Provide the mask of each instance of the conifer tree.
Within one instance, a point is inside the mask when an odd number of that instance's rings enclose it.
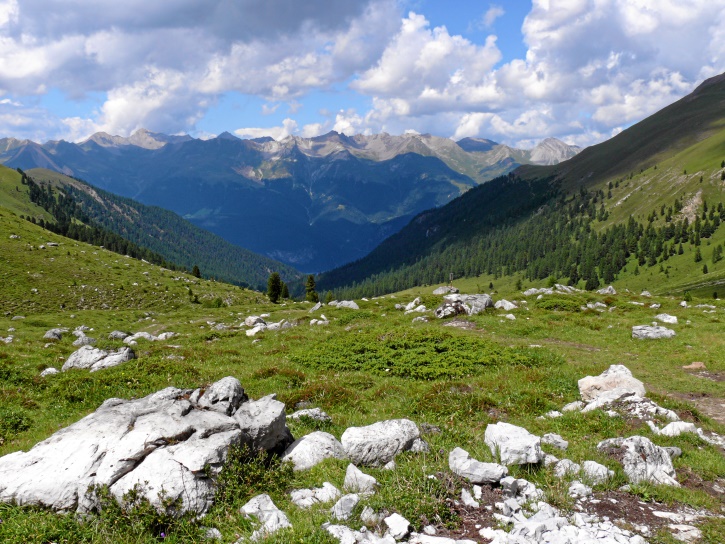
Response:
[[[269,275],[267,286],[268,286],[267,295],[269,299],[272,303],[278,303],[282,290],[282,282],[279,273],[274,272]]]
[[[316,285],[314,275],[310,274],[307,278],[305,287],[306,293],[306,300],[312,302],[319,302],[319,297],[315,289]]]

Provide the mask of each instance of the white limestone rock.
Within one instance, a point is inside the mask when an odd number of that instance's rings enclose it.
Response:
[[[254,401],[243,402],[233,415],[243,434],[243,441],[249,445],[253,451],[260,449],[269,451],[282,449],[293,441],[292,435],[286,425],[285,404],[276,400],[276,395],[271,394]]]
[[[308,418],[316,421],[328,423],[332,420],[330,416],[320,408],[311,408],[309,409],[305,409],[299,410],[288,416],[288,419],[297,420],[304,418]]]
[[[677,324],[679,319],[675,316],[670,315],[665,313],[661,313],[661,314],[656,315],[654,319],[661,322],[669,324]]]
[[[545,458],[540,446],[541,441],[540,437],[533,435],[523,428],[503,422],[488,424],[484,434],[484,441],[494,456],[498,458],[503,465],[520,464],[532,464],[541,462]]]
[[[512,302],[502,299],[493,304],[495,309],[501,309],[505,311],[509,312],[513,310],[518,309],[518,306]]]
[[[592,485],[597,485],[605,483],[614,477],[614,472],[610,470],[605,466],[594,461],[589,460],[582,463],[583,478],[586,482]]]
[[[546,433],[541,438],[541,442],[552,446],[565,451],[568,447],[568,441],[564,440],[560,435],[553,433]]]
[[[632,326],[632,337],[636,339],[658,339],[674,337],[676,334],[674,330],[665,327],[653,325]]]
[[[407,536],[410,532],[411,526],[410,522],[398,513],[394,513],[383,520],[388,529],[387,533],[397,540],[401,540]]]
[[[306,470],[318,464],[328,458],[344,459],[346,456],[345,451],[341,443],[331,434],[321,431],[315,431],[296,440],[287,448],[282,456],[282,460],[292,462],[294,466],[294,470]]]
[[[131,348],[125,347],[113,352],[110,352],[87,345],[80,348],[69,356],[60,370],[65,371],[72,369],[84,369],[94,371],[119,365],[135,358],[135,354]]]
[[[347,468],[344,483],[344,489],[350,492],[365,495],[374,494],[378,484],[377,480],[373,477],[364,473],[353,464],[349,464]]]
[[[632,483],[650,482],[656,484],[679,486],[675,478],[676,474],[669,454],[667,450],[652,443],[648,438],[640,436],[634,436],[627,438],[617,438],[604,440],[597,445],[598,449],[603,450],[611,448],[619,449],[623,452],[622,463],[625,473]]]
[[[419,431],[415,423],[407,419],[398,419],[378,422],[364,427],[351,427],[345,430],[341,438],[341,443],[349,459],[354,465],[382,466],[393,460],[396,455],[402,452],[420,448],[421,441]]]
[[[608,369],[598,376],[588,376],[579,380],[578,385],[582,399],[586,402],[590,402],[595,400],[603,394],[608,393],[609,395],[613,391],[623,394],[628,393],[644,396],[646,392],[642,382],[633,377],[631,371],[626,367],[622,365],[611,365]]]
[[[487,294],[473,294],[467,295],[455,294],[452,294],[444,296],[444,300],[448,302],[459,303],[463,304],[466,309],[468,315],[475,315],[482,312],[488,308],[492,308],[494,305],[493,299]]]
[[[508,475],[508,469],[504,466],[494,463],[484,463],[471,458],[468,452],[460,448],[456,448],[449,453],[449,467],[451,471],[460,476],[475,484],[496,484],[503,478]]]
[[[360,500],[359,495],[353,493],[342,496],[331,509],[331,514],[335,519],[343,521],[349,519],[352,515],[352,513]]]
[[[265,538],[281,529],[288,528],[292,526],[284,512],[277,508],[268,494],[262,494],[253,498],[244,505],[239,511],[245,515],[255,517],[262,525],[254,531],[251,537],[252,542]]]
[[[328,482],[324,482],[321,488],[303,489],[292,491],[290,494],[292,502],[300,508],[308,508],[316,504],[330,502],[339,498],[342,494],[335,486]]]

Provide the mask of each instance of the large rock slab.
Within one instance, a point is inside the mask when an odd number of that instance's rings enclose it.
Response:
[[[479,313],[488,308],[493,308],[494,304],[493,299],[488,294],[474,294],[468,295],[452,294],[444,296],[444,300],[451,302],[460,302],[466,306],[468,315],[474,315]]]
[[[434,310],[434,314],[438,319],[442,319],[459,315],[467,315],[470,309],[464,304],[458,301],[444,301],[439,307]]]
[[[498,484],[500,480],[508,475],[508,469],[504,466],[494,463],[484,463],[471,458],[468,452],[458,447],[450,452],[449,457],[449,467],[451,471],[475,484]]]
[[[625,473],[631,482],[635,484],[645,482],[675,486],[680,486],[675,478],[676,474],[668,450],[652,443],[648,438],[640,436],[633,436],[628,438],[617,438],[604,440],[598,444],[597,448],[606,452],[614,453],[616,458],[620,458]]]
[[[586,402],[591,402],[605,394],[609,397],[620,397],[627,394],[637,395],[643,397],[646,393],[645,387],[641,381],[633,377],[631,371],[626,367],[622,365],[611,365],[608,369],[598,376],[588,376],[579,380],[578,385],[582,399]]]
[[[455,294],[459,293],[459,289],[451,286],[442,286],[437,288],[431,293],[435,295],[440,295]]]
[[[406,451],[419,451],[424,443],[420,438],[419,430],[414,422],[406,419],[397,419],[378,422],[364,427],[349,427],[343,434],[341,438],[342,445],[349,459],[356,465],[381,466],[391,462],[397,454]]]
[[[119,365],[135,358],[135,355],[132,349],[128,347],[121,348],[114,352],[110,352],[93,347],[86,344],[70,355],[60,370],[65,371],[75,368],[90,370],[91,372]]]
[[[328,458],[344,459],[346,456],[345,451],[342,445],[333,435],[322,431],[315,431],[296,440],[285,450],[282,456],[282,460],[292,462],[295,470],[306,470],[318,464]]]
[[[653,339],[670,338],[675,336],[675,331],[661,326],[640,325],[640,326],[632,326],[632,337],[636,339]]]
[[[272,394],[255,401],[244,402],[234,413],[233,417],[237,422],[244,436],[244,440],[254,450],[263,449],[269,451],[282,451],[294,440],[286,425],[285,404],[276,400],[276,395]]]
[[[160,511],[169,511],[162,499],[180,500],[181,506],[171,514],[187,512],[203,515],[212,504],[215,491],[214,476],[221,470],[230,447],[251,440],[236,418],[200,405],[205,394],[194,395],[194,391],[170,387],[137,400],[108,399],[93,413],[37,444],[27,452],[19,451],[0,458],[0,501],[46,507],[56,511],[85,513],[99,507],[95,494],[87,492],[91,486],[107,486],[112,495],[120,502],[124,494],[134,488]],[[216,383],[209,390],[225,389],[224,384]]]
[[[532,464],[542,462],[545,456],[541,448],[541,441],[540,437],[533,435],[523,428],[503,422],[488,424],[484,434],[484,441],[489,447],[493,455],[500,459],[501,464],[505,465],[518,464]]]

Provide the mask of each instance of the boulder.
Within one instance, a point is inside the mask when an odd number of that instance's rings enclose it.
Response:
[[[378,483],[374,477],[364,473],[353,464],[349,464],[347,468],[344,483],[344,489],[350,492],[363,494],[363,495],[375,493]]]
[[[438,295],[455,294],[459,293],[459,289],[451,286],[443,286],[436,288],[431,294]]]
[[[251,328],[245,331],[246,336],[248,337],[252,337],[259,333],[264,331],[267,330],[267,324],[265,323],[260,323],[255,325]]]
[[[253,516],[261,523],[260,527],[254,531],[251,537],[251,541],[256,541],[264,538],[283,528],[289,528],[291,525],[285,513],[278,509],[268,494],[263,494],[255,497],[241,507],[240,512],[247,516]]]
[[[348,457],[354,465],[382,466],[393,460],[397,454],[406,451],[413,451],[420,448],[422,442],[416,423],[406,419],[397,419],[378,422],[364,427],[351,427],[345,430],[341,438],[341,443]]]
[[[675,478],[676,474],[668,450],[652,443],[648,438],[640,436],[633,436],[628,438],[617,438],[604,440],[598,444],[597,448],[606,452],[615,452],[615,456],[620,458],[625,472],[631,482],[635,484],[645,482],[664,485],[679,486]]]
[[[285,404],[276,400],[276,395],[272,394],[253,401],[244,402],[236,411],[233,416],[242,432],[242,441],[250,445],[253,451],[260,449],[271,451],[281,451],[294,440],[286,425]]]
[[[95,344],[97,339],[83,335],[77,337],[77,339],[71,344],[75,347],[85,346],[89,346]]]
[[[517,305],[511,302],[504,299],[501,299],[494,304],[494,308],[497,309],[501,309],[505,311],[510,311],[515,309],[519,309]]]
[[[312,313],[322,308],[324,304],[320,302],[317,302],[313,307],[308,310],[308,313]]]
[[[282,460],[292,462],[295,470],[306,470],[318,464],[328,458],[344,459],[346,457],[344,448],[334,436],[328,433],[321,431],[315,431],[296,440],[285,450],[282,456]]]
[[[94,371],[119,365],[135,358],[135,354],[131,348],[125,347],[113,352],[109,352],[90,346],[83,346],[68,357],[61,370],[66,371],[74,368]]]
[[[121,502],[125,494],[134,488],[160,512],[179,514],[187,512],[202,516],[212,504],[215,488],[213,477],[221,470],[230,447],[243,442],[244,434],[235,418],[216,411],[203,408],[191,400],[192,391],[170,387],[136,400],[108,399],[94,412],[36,445],[28,452],[19,451],[0,458],[0,501],[39,506],[62,512],[90,512],[98,506],[97,496],[88,489],[92,486],[108,486],[111,495]],[[180,501],[180,507],[172,512],[167,511],[166,500]]]
[[[555,464],[554,469],[554,475],[559,478],[563,478],[569,476],[574,476],[578,475],[581,470],[581,466],[578,464],[568,459],[562,459]]]
[[[597,293],[601,295],[616,295],[617,293],[613,286],[609,285],[608,287],[597,290]]]
[[[44,335],[43,338],[47,340],[55,340],[59,341],[62,339],[62,335],[67,331],[67,329],[59,328],[49,329]]]
[[[254,327],[255,325],[262,324],[266,324],[265,320],[261,317],[259,316],[253,315],[245,318],[244,325],[248,327]]]
[[[444,296],[444,300],[451,302],[461,302],[467,309],[468,315],[474,315],[494,306],[492,298],[486,294],[474,294],[468,295],[453,294]]]
[[[422,302],[420,297],[416,297],[413,301],[406,305],[405,305],[403,309],[407,312],[412,310],[422,304],[420,303]]]
[[[677,324],[679,319],[675,316],[674,316],[664,313],[655,316],[655,320],[663,322],[669,324]]]
[[[442,319],[459,315],[468,314],[470,309],[462,302],[454,301],[446,301],[433,311],[436,318]]]
[[[337,303],[337,307],[340,308],[346,308],[355,310],[359,310],[359,308],[358,304],[351,300],[344,300],[346,301],[341,301]]]
[[[508,475],[508,469],[504,466],[494,463],[484,463],[471,458],[468,452],[458,447],[450,452],[449,457],[449,467],[452,472],[463,478],[475,484],[498,484],[501,479]]]
[[[632,338],[636,338],[640,340],[656,340],[660,338],[671,338],[675,335],[675,331],[666,327],[661,327],[657,325],[635,325],[632,329]]]
[[[40,375],[41,377],[45,377],[57,374],[61,371],[53,367],[48,367],[42,371]]]
[[[494,424],[488,424],[484,434],[484,441],[489,447],[493,455],[498,458],[503,465],[540,463],[545,458],[540,446],[541,441],[540,437],[533,435],[523,428],[503,422]]]
[[[647,393],[642,382],[633,377],[631,371],[626,367],[622,365],[611,365],[608,369],[598,376],[588,376],[579,380],[578,385],[582,399],[586,402],[594,401],[604,394],[612,395],[613,393],[617,393],[621,396],[625,394],[632,394],[643,396]]]
[[[111,340],[123,340],[129,336],[130,336],[130,334],[122,331],[116,330],[115,330],[110,333],[109,332],[108,339]]]

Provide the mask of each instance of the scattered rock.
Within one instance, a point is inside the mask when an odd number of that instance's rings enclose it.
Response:
[[[316,421],[323,422],[327,423],[332,421],[332,418],[325,412],[319,408],[311,408],[309,409],[305,409],[299,410],[288,416],[288,420],[289,419],[297,420],[303,418],[308,418]]]
[[[505,465],[538,463],[544,460],[544,454],[540,446],[541,438],[531,434],[525,429],[503,422],[488,424],[484,434],[484,441],[495,457],[499,458],[501,463]]]
[[[354,509],[360,501],[359,495],[353,493],[342,496],[331,509],[332,516],[338,520],[346,520],[350,518]]]
[[[581,396],[584,401],[589,402],[596,400],[604,394],[612,394],[612,391],[620,396],[626,394],[633,394],[644,396],[646,392],[642,382],[633,377],[631,371],[626,367],[622,365],[611,365],[608,369],[598,376],[588,376],[579,380],[578,385]]]
[[[409,535],[411,529],[410,522],[399,514],[394,513],[383,520],[388,529],[388,534],[397,540],[401,540]]]
[[[268,494],[263,494],[255,497],[246,503],[239,511],[248,516],[254,516],[262,525],[254,531],[251,537],[251,541],[256,541],[266,537],[281,529],[292,527],[285,513],[278,509]]]
[[[578,498],[586,497],[591,496],[593,492],[590,487],[577,480],[571,482],[568,493],[571,497]]]
[[[451,286],[443,286],[436,288],[431,294],[438,295],[455,294],[459,293],[459,289]]]
[[[456,301],[444,301],[439,307],[434,310],[435,318],[442,319],[459,315],[466,315],[469,313],[469,309],[462,302]]]
[[[663,313],[655,316],[655,320],[663,322],[669,324],[677,324],[678,322],[678,317]]]
[[[346,300],[348,301],[341,301],[337,303],[337,307],[340,308],[346,308],[354,310],[358,310],[360,309],[358,305],[358,304],[351,300]]]
[[[601,295],[617,295],[617,293],[615,289],[614,289],[612,285],[609,285],[608,287],[601,289],[600,289],[596,292]]]
[[[122,364],[135,358],[135,355],[132,349],[128,347],[120,348],[116,351],[110,352],[86,345],[82,347],[70,355],[60,370],[65,371],[73,368],[90,370],[92,372]]]
[[[322,308],[324,304],[320,302],[317,302],[309,311],[308,309],[308,313],[312,313]]]
[[[259,316],[253,315],[245,318],[244,323],[245,326],[249,327],[253,327],[256,325],[262,324],[266,324],[265,320],[261,317]]]
[[[554,470],[554,475],[559,478],[564,478],[568,476],[574,476],[578,475],[581,470],[581,466],[578,464],[568,459],[562,459],[555,465]]]
[[[378,484],[377,480],[372,476],[365,474],[354,465],[350,463],[347,468],[344,483],[344,489],[354,493],[358,493],[366,495],[375,493],[376,488]]]
[[[592,485],[597,485],[605,483],[614,476],[614,472],[610,470],[605,466],[593,461],[585,461],[582,465],[582,469],[585,480]]]
[[[53,367],[48,367],[41,372],[40,376],[43,377],[54,375],[59,373],[60,371],[57,369]]]
[[[675,478],[675,471],[670,457],[667,450],[652,443],[648,438],[640,436],[633,436],[628,438],[616,438],[604,440],[598,444],[597,448],[609,452],[619,452],[624,471],[632,483],[650,482],[656,484],[679,486]]]
[[[568,447],[568,441],[564,440],[560,435],[552,433],[546,433],[541,438],[541,442],[555,447],[562,450],[566,450]]]
[[[452,472],[463,478],[475,484],[496,484],[503,478],[508,475],[508,469],[504,466],[494,463],[484,463],[471,458],[468,452],[460,448],[456,448],[449,453],[449,467]]]
[[[115,330],[110,333],[109,332],[108,339],[111,340],[123,340],[129,336],[130,336],[130,333],[122,332],[124,331]]]
[[[283,450],[294,440],[286,425],[285,408],[284,403],[277,401],[276,395],[271,394],[254,401],[250,400],[241,404],[233,415],[242,433],[242,440],[249,445],[252,451],[263,449],[269,451],[276,451]]]
[[[510,311],[516,309],[518,309],[518,306],[512,302],[509,301],[504,299],[501,299],[494,304],[494,308],[497,309],[501,309],[505,311]]]
[[[68,331],[68,329],[60,328],[49,329],[44,335],[43,338],[47,340],[55,340],[60,341],[64,333]]]
[[[285,451],[282,457],[282,461],[292,461],[295,470],[306,470],[320,463],[325,459],[330,458],[344,459],[346,457],[344,448],[340,442],[331,434],[321,431],[315,431],[294,441]]]
[[[675,331],[661,326],[640,325],[640,326],[632,326],[632,337],[638,339],[653,339],[670,338],[676,335]]]
[[[342,494],[335,486],[328,482],[324,482],[321,488],[295,490],[290,493],[292,502],[300,508],[308,508],[316,504],[330,502],[339,498]]]
[[[342,434],[341,443],[349,459],[356,465],[381,466],[393,460],[397,454],[406,451],[414,451],[421,446],[421,440],[417,426],[412,421],[405,419],[397,419],[378,422],[365,427],[350,427]]]

